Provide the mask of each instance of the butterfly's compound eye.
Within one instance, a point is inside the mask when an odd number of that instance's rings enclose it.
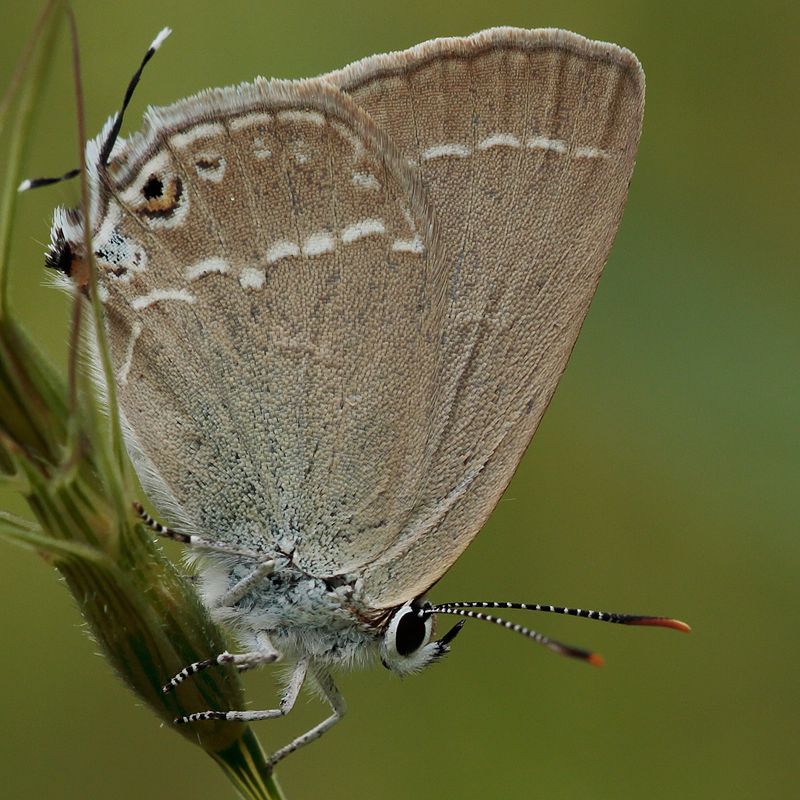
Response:
[[[417,672],[442,655],[441,649],[437,642],[431,642],[434,623],[428,602],[417,599],[405,604],[394,613],[386,630],[381,646],[381,659],[383,664],[392,671],[402,675]]]
[[[398,615],[397,625],[394,634],[394,647],[399,655],[405,657],[411,656],[427,642],[430,636],[432,621],[431,616],[424,617],[412,608]]]

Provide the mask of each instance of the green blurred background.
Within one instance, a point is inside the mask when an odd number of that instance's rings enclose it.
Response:
[[[659,630],[627,629],[571,619],[521,617],[542,632],[605,654],[603,670],[558,658],[521,638],[479,623],[469,623],[446,662],[403,682],[381,669],[340,678],[350,714],[333,732],[280,767],[280,777],[289,798],[736,798],[793,798],[800,795],[800,498],[800,269],[800,5],[796,2],[648,2],[641,0],[594,2],[401,2],[390,0],[324,2],[97,2],[77,2],[89,132],[93,135],[115,108],[149,41],[166,24],[175,31],[146,72],[125,126],[134,129],[146,104],[166,104],[208,86],[233,84],[260,75],[297,78],[323,73],[371,53],[402,49],[436,36],[468,34],[488,26],[561,27],[630,47],[642,60],[648,83],[644,132],[625,217],[602,282],[565,377],[515,480],[483,532],[435,590],[434,600],[508,599],[677,616],[693,625],[690,636]],[[0,660],[0,795],[5,798],[226,798],[234,793],[210,761],[160,724],[112,677],[54,572],[31,554],[1,543],[0,616],[4,657]],[[43,287],[43,252],[53,206],[78,203],[75,182],[24,195],[15,243],[14,303],[52,359],[64,365],[68,305],[58,293]],[[67,52],[62,42],[25,165],[28,176],[59,174],[78,162]],[[37,4],[6,0],[1,14],[0,85],[6,85],[38,11]],[[287,717],[258,727],[265,748],[272,749],[322,719],[328,710],[312,697]],[[274,706],[276,678],[267,670],[246,677],[253,707]],[[25,514],[19,500],[2,494],[0,505]]]

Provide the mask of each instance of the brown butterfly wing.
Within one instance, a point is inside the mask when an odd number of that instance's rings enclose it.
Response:
[[[483,525],[508,484],[552,396],[576,340],[621,219],[641,128],[645,77],[631,52],[561,31],[494,29],[467,38],[431,41],[406,52],[368,59],[325,77],[348,93],[416,166],[441,235],[446,265],[446,307],[428,445],[420,470],[424,477],[408,520],[392,547],[360,569],[367,601],[376,608],[398,605],[428,589],[455,561]]]

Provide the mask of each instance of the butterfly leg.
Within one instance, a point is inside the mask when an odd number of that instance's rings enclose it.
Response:
[[[214,603],[214,607],[226,607],[233,606],[244,597],[265,578],[273,572],[275,565],[275,561],[269,558],[262,561],[248,574],[221,596]]]
[[[267,631],[260,631],[255,635],[260,647],[258,652],[251,655],[258,656],[249,661],[243,661],[237,665],[238,672],[241,673],[260,666],[266,663],[273,663],[282,660],[283,654],[275,648],[268,636]]]
[[[176,687],[190,677],[210,667],[225,664],[235,665],[240,673],[262,665],[280,660],[283,656],[272,644],[266,632],[261,630],[256,636],[259,646],[259,650],[240,654],[232,654],[226,651],[213,658],[199,662],[195,662],[189,665],[171,679],[161,690],[165,693],[169,693]],[[189,718],[181,718],[178,722],[187,722]],[[193,718],[200,718],[197,714]],[[207,718],[219,718],[217,717],[203,717]]]
[[[264,554],[251,549],[214,541],[205,538],[201,536],[186,534],[163,525],[151,517],[140,503],[134,502],[133,507],[137,515],[143,523],[161,537],[184,544],[189,544],[201,550],[220,553],[226,555],[239,555],[258,562],[272,560]]]
[[[224,712],[212,711],[200,712],[176,719],[176,724],[210,720],[218,720],[250,722],[274,718],[286,715],[293,708],[306,677],[310,659],[301,659],[295,667],[286,691],[277,709],[273,709],[257,711],[232,711]],[[242,658],[243,656],[231,656],[231,658]],[[271,758],[268,764],[272,765],[273,762]]]
[[[313,669],[313,673],[322,692],[333,710],[333,714],[321,723],[276,752],[269,758],[268,765],[271,770],[276,763],[288,755],[320,737],[345,715],[347,709],[345,701],[334,682],[329,671],[318,667]],[[292,683],[287,691],[287,696],[291,689]]]

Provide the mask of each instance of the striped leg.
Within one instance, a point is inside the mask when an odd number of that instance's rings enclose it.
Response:
[[[265,631],[260,631],[256,637],[260,646],[260,650],[241,654],[232,654],[225,652],[211,659],[190,664],[173,677],[162,689],[163,693],[168,693],[190,677],[207,668],[224,664],[235,665],[240,673],[253,668],[278,661],[282,658],[282,654],[273,646]],[[189,721],[188,718],[179,718],[178,723]],[[210,719],[215,717],[205,717]]]
[[[219,552],[230,555],[238,555],[255,560],[257,564],[253,571],[240,581],[216,601],[215,607],[226,607],[234,605],[274,570],[275,561],[265,554],[223,543],[215,543],[198,536],[184,534],[162,525],[150,516],[139,502],[134,502],[133,506],[143,523],[161,537],[187,544],[212,552]]]
[[[301,659],[295,667],[286,691],[277,709],[257,711],[233,711],[225,712],[209,711],[192,714],[175,720],[175,724],[212,720],[240,721],[249,722],[274,718],[286,715],[293,708],[306,677],[309,664],[309,659]],[[269,764],[273,764],[274,760],[270,759]]]
[[[259,562],[270,560],[265,554],[250,549],[213,541],[200,536],[181,533],[161,524],[150,516],[139,502],[134,502],[133,507],[142,522],[154,531],[158,536],[182,543],[191,545],[197,548],[229,555],[239,555]]]

